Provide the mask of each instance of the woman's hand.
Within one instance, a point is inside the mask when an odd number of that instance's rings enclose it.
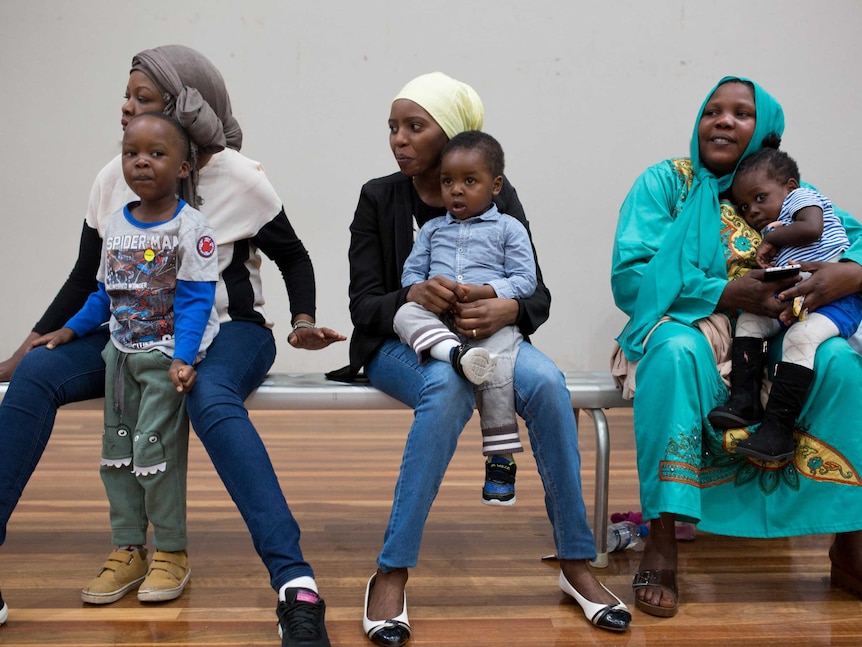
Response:
[[[40,335],[35,332],[30,332],[15,352],[8,358],[0,363],[0,382],[7,382],[11,380],[12,375],[21,359],[27,352],[33,348],[35,340],[39,339]]]
[[[64,327],[63,328],[41,336],[32,341],[31,345],[31,349],[44,344],[50,351],[58,346],[65,344],[73,340],[77,337],[76,333],[70,328]]]
[[[811,276],[793,286],[789,286],[780,291],[779,298],[785,301],[791,301],[798,296],[804,298],[804,308],[813,311],[840,298],[856,292],[862,291],[862,266],[854,262],[806,262],[801,264],[802,272],[810,272]]]
[[[489,337],[506,325],[511,325],[516,322],[519,310],[517,301],[513,299],[492,298],[463,303],[459,303],[454,306],[454,320],[456,331],[469,339]]]
[[[0,382],[9,382],[16,367],[20,360],[20,358],[16,353],[0,363]]]
[[[777,318],[788,306],[792,298],[781,301],[779,293],[792,287],[801,278],[797,276],[777,281],[763,281],[764,270],[751,270],[741,277],[728,282],[718,303],[718,308],[731,309],[740,309],[756,314]]]
[[[330,344],[346,340],[345,336],[327,327],[298,327],[289,334],[287,340],[292,347],[310,350],[316,350],[328,347]]]
[[[409,288],[406,299],[407,301],[416,303],[433,313],[439,315],[452,309],[452,306],[466,298],[467,292],[462,284],[450,279],[440,276],[434,276],[420,283],[416,283]]]

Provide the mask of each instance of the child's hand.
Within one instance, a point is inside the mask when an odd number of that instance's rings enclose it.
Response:
[[[77,336],[73,330],[66,327],[60,329],[46,334],[39,337],[32,342],[30,348],[44,345],[50,350],[74,340]]]
[[[182,360],[174,359],[169,369],[169,376],[177,391],[181,393],[187,393],[191,391],[196,381],[197,373],[193,366],[187,364]]]
[[[462,290],[462,293],[459,299],[459,303],[467,303],[475,301],[479,297],[475,296],[478,294],[473,289],[477,289],[481,286],[470,284],[458,283]],[[454,303],[452,311],[454,313]]]
[[[802,318],[798,316],[794,310],[793,302],[791,301],[790,305],[781,312],[778,318],[785,326],[789,327],[798,321],[802,319]]]
[[[459,303],[472,303],[484,299],[496,298],[496,293],[490,285],[486,284],[459,284],[463,291],[463,296],[459,299]]]
[[[777,256],[778,250],[775,246],[763,240],[758,248],[756,256],[756,261],[760,267],[764,268],[772,266],[774,263],[774,258]]]
[[[436,275],[424,281],[411,285],[408,290],[406,300],[417,303],[429,311],[439,315],[450,310],[452,306],[464,297],[463,287],[455,281],[441,276]]]

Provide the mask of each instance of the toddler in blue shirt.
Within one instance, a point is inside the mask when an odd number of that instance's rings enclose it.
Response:
[[[402,286],[407,287],[439,276],[456,283],[461,303],[493,298],[525,298],[532,294],[537,284],[534,254],[526,228],[515,218],[499,212],[493,200],[503,186],[504,155],[499,142],[488,134],[477,131],[467,131],[454,136],[443,150],[441,164],[442,194],[447,213],[426,223],[420,230],[402,273]],[[515,464],[512,454],[523,451],[515,411],[513,385],[514,365],[522,335],[516,325],[508,325],[490,335],[478,336],[477,330],[457,330],[450,309],[435,313],[410,300],[397,310],[393,327],[400,339],[415,350],[420,362],[437,360],[447,362],[473,386],[483,434],[483,453],[486,457],[486,478],[482,494],[482,502],[489,505],[511,505],[515,503]]]

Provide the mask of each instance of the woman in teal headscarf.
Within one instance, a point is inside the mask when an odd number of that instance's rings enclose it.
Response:
[[[636,181],[621,208],[613,255],[612,287],[616,303],[630,318],[618,339],[632,375],[636,367],[634,418],[643,515],[653,521],[639,570],[633,582],[637,607],[652,615],[671,616],[677,612],[675,520],[695,522],[706,531],[735,536],[768,537],[837,532],[831,551],[833,581],[862,594],[862,518],[846,511],[862,509],[862,433],[847,434],[862,429],[862,412],[856,404],[862,372],[862,357],[840,338],[822,345],[816,355],[817,376],[796,426],[796,458],[782,463],[768,463],[734,455],[735,444],[749,433],[747,429],[713,430],[707,420],[708,411],[726,400],[728,393],[717,367],[714,338],[703,323],[715,313],[725,313],[732,319],[739,309],[776,317],[792,297],[804,295],[809,309],[862,289],[862,229],[847,213],[839,213],[853,243],[840,263],[807,264],[803,269],[814,273],[804,282],[765,283],[753,259],[760,235],[748,227],[725,198],[740,160],[762,148],[765,141],[779,142],[784,128],[783,108],[763,88],[748,79],[727,76],[712,89],[701,108],[692,138],[690,158],[670,159],[647,169]]]

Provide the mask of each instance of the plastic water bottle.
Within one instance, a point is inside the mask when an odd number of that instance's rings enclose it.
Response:
[[[649,533],[649,527],[642,524],[636,524],[630,521],[623,521],[615,523],[609,524],[607,528],[607,546],[608,552],[618,551],[626,549],[631,549],[641,543],[642,538],[646,537]]]

